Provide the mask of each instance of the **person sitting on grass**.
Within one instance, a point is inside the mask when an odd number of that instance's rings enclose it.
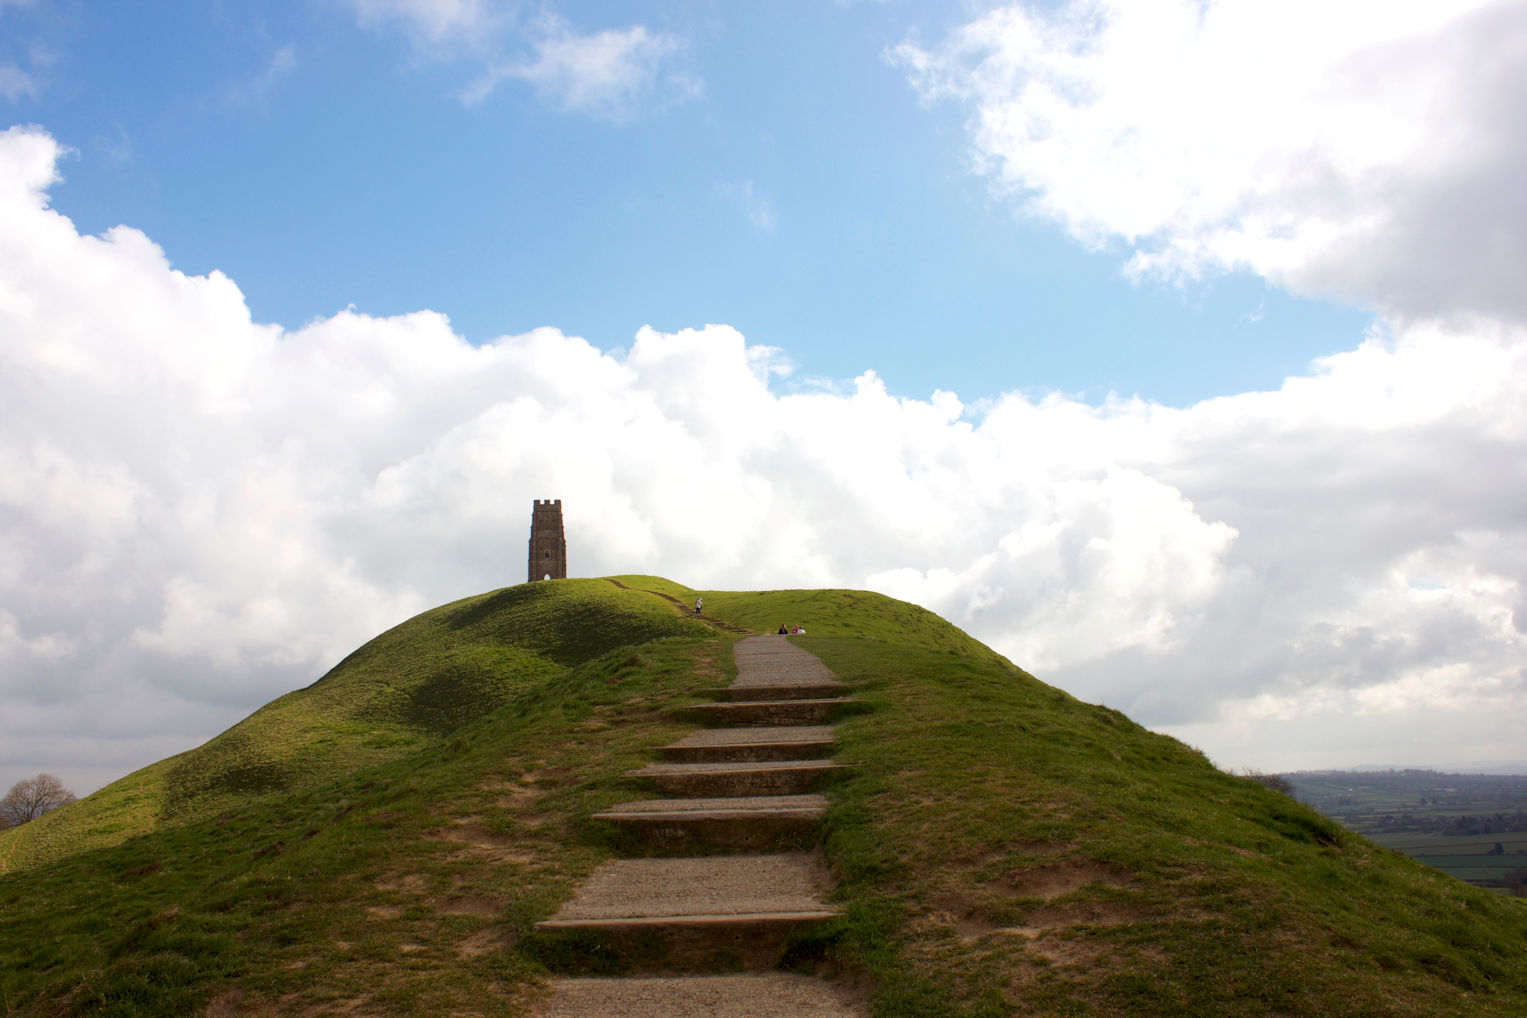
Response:
[[[788,635],[787,625],[781,624],[778,630],[778,635]]]

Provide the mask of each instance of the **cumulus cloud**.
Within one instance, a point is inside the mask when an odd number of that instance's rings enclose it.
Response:
[[[1176,278],[1247,268],[1296,293],[1328,295],[1406,317],[1480,315],[1527,323],[1527,199],[1519,183],[1527,157],[1527,134],[1511,128],[1527,120],[1527,10],[1517,3],[1468,0],[1228,2],[1217,0],[1073,0],[1051,10],[1007,4],[961,27],[934,46],[905,42],[891,53],[928,101],[953,100],[967,109],[974,162],[1000,190],[1089,245],[1124,243],[1131,251],[1133,272]]]
[[[548,18],[541,21],[532,42],[533,55],[530,59],[491,64],[488,69],[463,95],[467,102],[479,102],[505,79],[527,82],[548,105],[562,111],[610,119],[625,119],[637,111],[690,98],[699,91],[698,78],[670,68],[671,58],[685,49],[682,40],[670,34],[652,32],[640,25],[580,35],[561,19]]]
[[[419,41],[437,44],[453,42],[470,43],[497,29],[507,16],[501,9],[503,5],[484,0],[347,0],[362,24],[371,26],[391,24],[400,25]]]
[[[421,48],[439,57],[467,55],[484,69],[461,94],[463,103],[480,103],[505,81],[523,81],[550,109],[617,121],[694,97],[701,91],[700,79],[677,64],[687,46],[681,37],[636,25],[584,33],[556,14],[543,12],[529,19],[521,17],[520,5],[479,0],[349,0],[362,25],[399,25]]]
[[[1289,766],[1391,759],[1429,732],[1430,763],[1449,737],[1482,756],[1522,745],[1527,586],[1526,343],[1513,326],[1459,332],[1439,323],[1382,333],[1281,386],[1177,409],[1118,399],[1099,406],[1010,394],[976,410],[945,391],[920,400],[893,395],[871,371],[840,391],[774,389],[790,360],[720,324],[669,334],[643,328],[627,351],[612,354],[550,328],[470,346],[434,311],[380,319],[349,310],[292,331],[253,321],[236,283],[220,274],[185,276],[145,234],[125,226],[87,237],[47,204],[61,146],[37,128],[0,136],[0,536],[0,710],[9,720],[0,769],[18,776],[48,768],[84,789],[201,740],[280,693],[309,682],[361,641],[422,608],[521,580],[531,499],[564,498],[574,575],[656,572],[699,587],[868,586],[929,606],[1062,687],[1192,738],[1229,765]]]

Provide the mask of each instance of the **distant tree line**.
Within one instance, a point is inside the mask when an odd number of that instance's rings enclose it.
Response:
[[[1380,829],[1393,832],[1408,831],[1456,836],[1519,832],[1527,831],[1527,811],[1520,811],[1466,816],[1414,814],[1391,815],[1375,818],[1373,822]]]
[[[1472,804],[1486,800],[1513,802],[1527,795],[1527,775],[1496,775],[1456,774],[1412,769],[1383,771],[1307,771],[1286,774],[1305,796],[1315,799],[1336,796],[1366,800],[1376,793],[1414,794],[1425,804],[1452,804],[1462,799]]]

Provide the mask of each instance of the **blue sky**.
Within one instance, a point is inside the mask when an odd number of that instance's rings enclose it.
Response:
[[[263,5],[0,1],[0,716],[0,783],[51,769],[82,792],[201,741],[322,672],[372,635],[438,603],[521,581],[531,500],[563,498],[573,575],[655,573],[701,588],[865,587],[928,606],[1051,683],[1193,743],[1229,769],[1521,762],[1527,728],[1527,351],[1527,7],[1498,0],[1068,0],[1054,3],[534,4],[502,0],[303,0]]]
[[[604,348],[625,347],[644,323],[667,331],[725,321],[757,343],[783,347],[806,375],[844,381],[872,368],[897,392],[922,398],[943,387],[973,402],[1013,389],[1060,390],[1100,400],[1111,391],[1179,405],[1214,395],[1275,387],[1314,358],[1354,346],[1371,317],[1358,308],[1293,297],[1245,271],[1185,282],[1126,280],[1122,244],[1090,250],[1001,200],[973,173],[959,110],[923,102],[887,52],[902,41],[944,33],[960,10],[945,4],[595,5],[562,12],[575,32],[644,24],[683,41],[666,61],[693,89],[657,83],[619,110],[569,114],[525,83],[505,81],[476,103],[460,98],[483,71],[467,43],[421,44],[398,17],[363,26],[344,3],[266,5],[34,4],[5,10],[12,61],[41,45],[55,56],[36,76],[48,86],[14,107],[78,152],[64,163],[53,203],[89,233],[127,222],[154,238],[183,272],[221,270],[237,280],[256,319],[294,327],[352,304],[373,314],[440,309],[471,342],[551,324]],[[505,29],[504,51],[526,49]]]

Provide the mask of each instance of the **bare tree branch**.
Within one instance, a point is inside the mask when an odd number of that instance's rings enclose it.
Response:
[[[43,773],[17,782],[0,801],[0,827],[18,826],[76,800],[73,792],[64,787],[60,779],[51,774]]]

